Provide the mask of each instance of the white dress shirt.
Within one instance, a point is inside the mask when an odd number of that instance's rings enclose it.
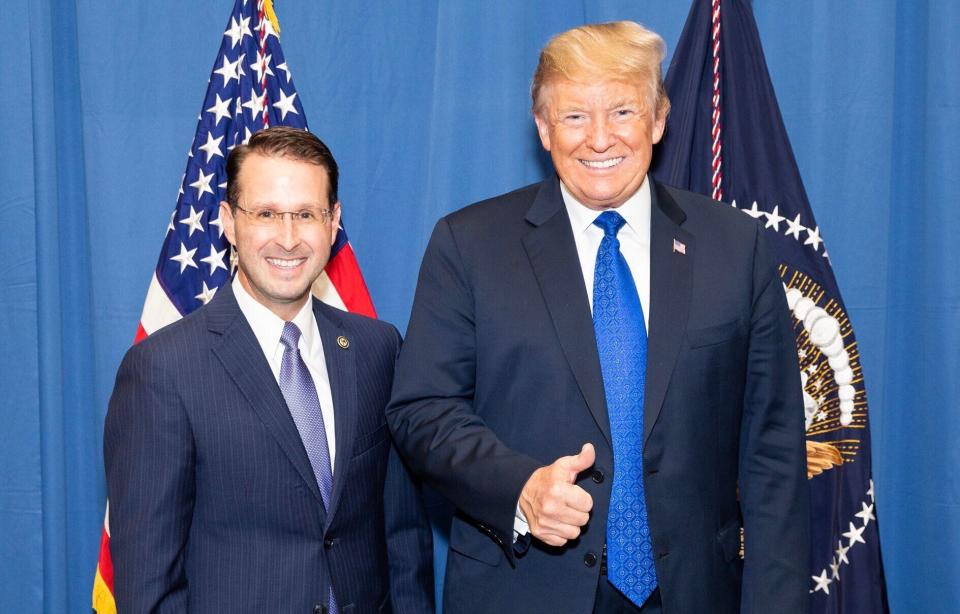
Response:
[[[627,221],[617,234],[620,244],[620,250],[628,265],[635,283],[643,311],[645,326],[649,332],[651,197],[649,179],[647,176],[638,190],[626,201],[614,210]],[[569,217],[590,307],[592,313],[593,299],[594,272],[598,250],[605,231],[592,223],[603,212],[586,207],[573,197],[561,181],[561,194]],[[518,503],[514,527],[515,537],[529,533],[529,527]]]
[[[651,200],[649,178],[645,178],[639,189],[625,202],[614,210],[622,216],[626,222],[617,235],[620,242],[620,249],[629,267],[637,289],[643,310],[645,325],[649,330],[650,258]],[[591,311],[593,307],[594,272],[597,253],[605,231],[592,223],[603,211],[592,210],[578,202],[561,182],[561,190],[564,202],[571,224]]]
[[[312,296],[291,321],[301,330],[298,348],[312,378],[318,394],[329,449],[332,473],[335,466],[336,445],[333,400],[321,338],[312,308]],[[284,349],[280,339],[285,322],[249,294],[236,276],[232,281],[232,288],[241,311],[250,325],[269,364],[274,377],[278,383]]]

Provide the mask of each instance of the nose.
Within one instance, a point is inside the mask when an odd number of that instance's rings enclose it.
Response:
[[[600,115],[592,118],[589,124],[589,131],[587,137],[587,142],[591,149],[597,152],[603,152],[610,148],[613,140],[608,120],[606,116]]]
[[[300,241],[298,229],[292,218],[292,215],[284,215],[277,228],[276,239],[276,243],[286,251],[291,251],[296,248]]]

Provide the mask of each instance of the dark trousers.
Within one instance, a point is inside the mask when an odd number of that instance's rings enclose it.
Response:
[[[617,590],[608,580],[606,575],[601,575],[599,579],[593,614],[662,614],[661,603],[659,588],[654,590],[642,607],[638,607]]]

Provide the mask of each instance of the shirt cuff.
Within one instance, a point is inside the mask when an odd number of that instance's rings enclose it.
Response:
[[[529,533],[529,525],[518,503],[516,510],[513,531],[513,539],[515,543],[520,537]]]

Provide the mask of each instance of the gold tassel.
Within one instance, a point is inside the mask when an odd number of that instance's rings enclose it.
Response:
[[[279,38],[280,28],[279,24],[278,19],[274,10],[272,0],[264,0],[264,11],[266,16],[270,21],[272,25]]]

